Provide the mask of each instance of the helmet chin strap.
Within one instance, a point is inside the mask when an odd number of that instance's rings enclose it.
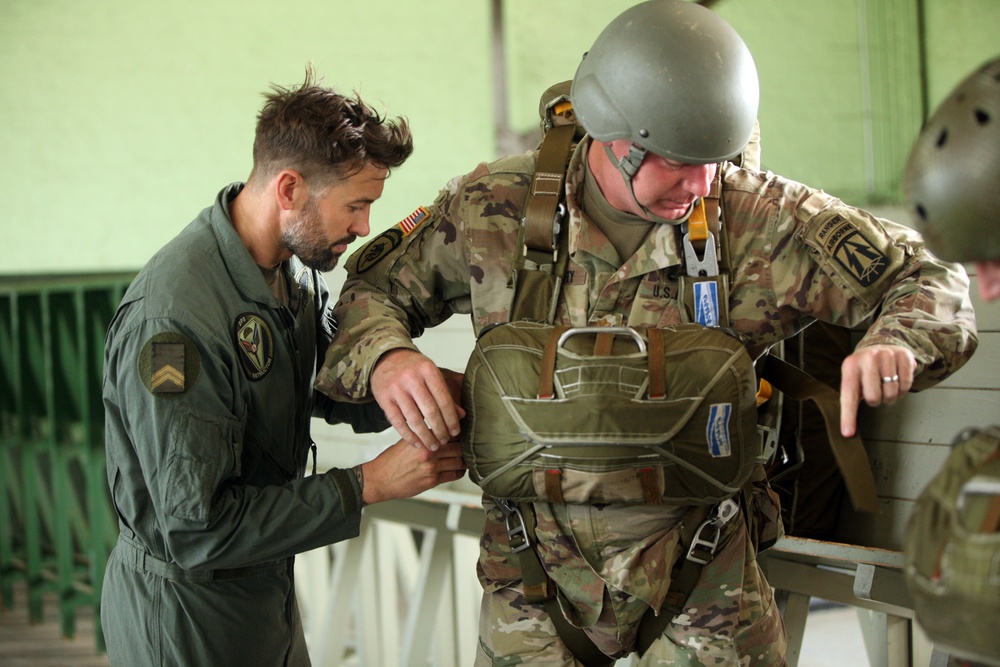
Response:
[[[680,219],[669,220],[658,216],[639,202],[634,191],[633,179],[648,151],[647,149],[633,142],[630,146],[628,153],[620,158],[616,157],[610,147],[610,143],[603,143],[604,150],[608,158],[622,177],[628,191],[636,207],[642,211],[646,218],[652,222],[678,225],[687,221],[695,207],[697,201],[692,204]]]

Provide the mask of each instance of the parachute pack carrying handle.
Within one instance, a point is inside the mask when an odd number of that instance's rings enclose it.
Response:
[[[552,399],[555,395],[555,367],[558,351],[570,337],[582,334],[597,334],[594,352],[594,356],[605,356],[610,354],[613,337],[617,335],[628,335],[633,339],[640,353],[648,353],[648,399],[653,400],[663,399],[666,395],[666,378],[663,333],[660,329],[647,329],[648,344],[633,327],[607,327],[593,326],[572,328],[562,325],[554,327],[545,348],[540,366],[538,391],[536,396],[540,399]]]
[[[595,333],[593,334],[628,335],[635,341],[640,353],[646,353],[646,346],[645,342],[636,330],[630,327],[612,327],[588,326],[586,327],[576,327],[563,332],[558,338],[556,345],[561,348],[569,338],[575,335]]]

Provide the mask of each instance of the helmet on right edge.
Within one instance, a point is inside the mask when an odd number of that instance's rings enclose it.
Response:
[[[911,150],[904,172],[903,187],[906,198],[913,211],[915,227],[923,236],[929,250],[946,261],[971,262],[1000,259],[1000,118],[1000,57],[985,64],[959,84],[929,118]]]
[[[737,32],[717,14],[695,3],[676,0],[651,0],[631,7],[612,21],[600,34],[578,68],[572,84],[572,102],[579,121],[592,137],[603,142],[624,138],[657,155],[688,164],[710,164],[738,156],[753,134],[759,103],[759,85],[755,65],[748,48]]]
[[[904,544],[906,582],[912,597],[916,619],[934,642],[954,654],[980,662],[1000,665],[1000,635],[995,627],[1000,614],[1000,515],[997,504],[1000,493],[1000,427],[979,430],[971,429],[957,437],[953,450],[934,478],[920,494],[908,521]]]

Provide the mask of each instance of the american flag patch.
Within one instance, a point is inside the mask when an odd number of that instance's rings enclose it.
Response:
[[[427,218],[428,212],[425,208],[420,207],[398,223],[398,227],[402,230],[404,236],[410,233],[422,222]]]

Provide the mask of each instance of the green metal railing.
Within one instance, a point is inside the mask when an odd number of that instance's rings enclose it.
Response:
[[[43,593],[56,592],[63,636],[74,637],[76,609],[87,604],[98,610],[105,563],[116,538],[117,524],[108,494],[103,441],[103,410],[101,393],[104,339],[107,327],[134,273],[122,274],[41,276],[0,276],[0,593],[7,608],[13,605],[13,582],[26,581],[30,621],[43,621]],[[95,613],[97,648],[104,650],[99,614]]]

